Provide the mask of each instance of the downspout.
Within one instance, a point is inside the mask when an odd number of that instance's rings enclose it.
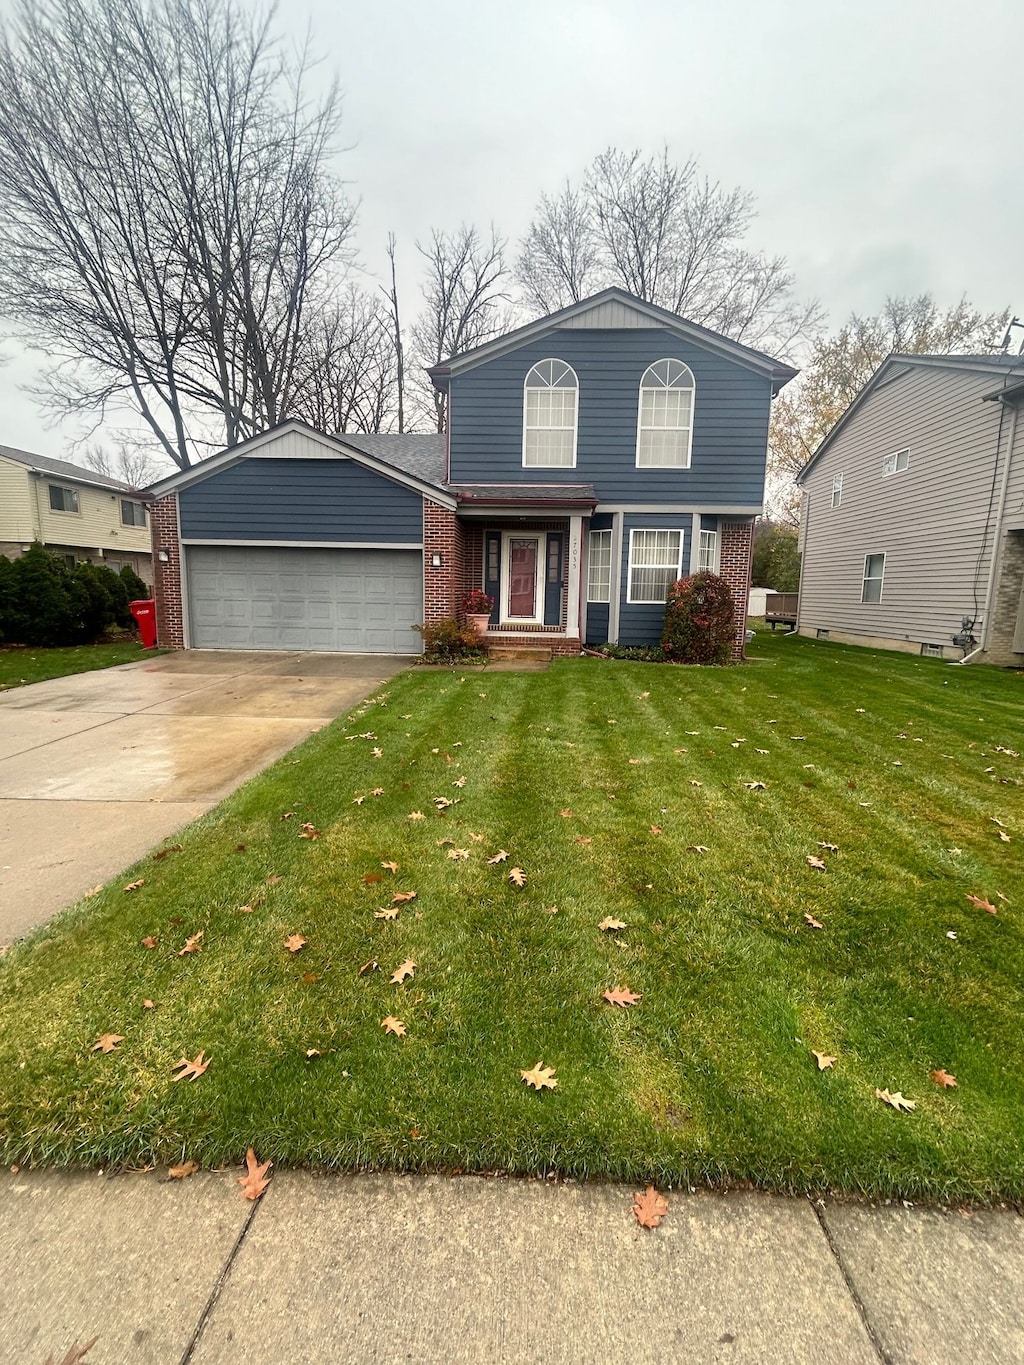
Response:
[[[809,490],[801,488],[802,499],[801,508],[801,520],[798,538],[798,546],[802,543],[800,554],[801,562],[798,583],[798,599],[796,621],[793,630],[786,632],[787,636],[799,634],[802,599],[802,591],[806,557],[805,551],[809,526],[811,499]]]
[[[991,616],[997,570],[1000,558],[1003,525],[1005,518],[1005,507],[1016,435],[1019,408],[1016,403],[1007,404],[1005,398],[999,397],[998,402],[1011,408],[1006,460],[1001,484],[992,545],[991,558],[983,609],[983,622],[981,642],[976,649],[955,663],[962,666],[987,649],[991,631]]]

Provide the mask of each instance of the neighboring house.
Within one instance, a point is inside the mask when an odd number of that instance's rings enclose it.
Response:
[[[82,560],[105,565],[117,571],[127,564],[148,584],[152,583],[151,539],[144,497],[124,483],[73,464],[0,445],[0,555],[18,559],[35,541],[64,556],[69,565]]]
[[[1024,359],[1011,356],[892,356],[886,359],[798,476],[804,494],[800,546],[802,553],[798,630],[805,635],[955,659],[977,649],[980,660],[1024,667],[1024,423],[1017,420],[1024,393]]]
[[[737,606],[736,656],[742,654],[754,519],[762,506],[771,397],[796,373],[791,367],[613,288],[435,367],[430,378],[448,396],[449,436],[321,434],[295,421],[251,439],[152,487],[159,627],[163,644],[194,647],[419,652],[414,624],[454,616],[469,588],[484,588],[495,600],[487,641],[578,654],[582,643],[647,644],[660,639],[667,587],[684,574],[710,567],[730,579]]]

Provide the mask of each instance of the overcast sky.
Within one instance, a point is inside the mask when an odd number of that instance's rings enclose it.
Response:
[[[493,222],[514,240],[523,232],[541,190],[554,190],[608,145],[657,152],[665,142],[679,161],[695,154],[712,178],[753,191],[759,211],[747,245],[789,258],[801,295],[818,297],[836,324],[850,310],[875,311],[889,293],[931,292],[945,304],[965,294],[984,310],[1010,305],[1024,316],[1024,160],[1021,131],[1024,0],[758,0],[588,0],[377,1],[287,0],[279,22],[300,41],[308,22],[327,71],[336,71],[345,93],[341,171],[361,200],[359,238],[363,260],[380,270],[387,230],[398,235],[407,318],[415,311],[417,276],[414,242],[431,228]],[[34,401],[18,389],[33,374],[33,361],[14,355],[0,371],[1,442],[71,459],[75,427],[48,430]]]

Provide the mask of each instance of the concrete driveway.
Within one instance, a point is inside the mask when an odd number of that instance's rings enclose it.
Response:
[[[0,693],[0,944],[17,937],[118,872],[185,823],[203,813],[246,780],[411,662],[403,656],[186,651],[123,666],[40,683]]]

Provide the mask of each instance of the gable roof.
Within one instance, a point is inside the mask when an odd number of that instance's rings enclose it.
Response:
[[[136,491],[127,483],[79,466],[69,462],[35,454],[14,448],[0,445],[0,457],[6,458],[23,465],[33,472],[86,485],[128,493]]]
[[[798,373],[795,368],[766,354],[688,320],[670,310],[648,303],[618,287],[611,287],[581,301],[541,318],[429,368],[427,372],[437,388],[444,388],[451,377],[517,348],[530,340],[541,337],[598,310],[608,303],[618,303],[640,318],[641,325],[666,329],[692,342],[771,378],[774,393]]]
[[[247,458],[277,458],[277,453],[267,449],[280,435],[297,431],[325,449],[326,454],[349,459],[404,486],[454,508],[454,498],[444,484],[445,437],[441,435],[399,434],[325,434],[299,419],[290,420],[228,448],[190,467],[151,484],[147,491],[154,498],[190,487]]]
[[[1004,389],[1009,393],[1011,380],[1024,381],[1024,361],[1021,357],[998,354],[923,355],[893,353],[886,357],[833,426],[796,476],[796,484],[802,485],[811,470],[861,408],[871,394],[891,378],[895,378],[913,368],[924,368],[995,375],[1002,373],[1005,379],[1001,388],[985,395],[988,400],[1001,396]]]

